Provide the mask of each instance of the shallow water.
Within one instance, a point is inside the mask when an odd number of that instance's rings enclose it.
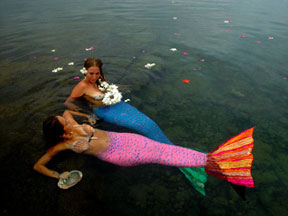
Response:
[[[3,173],[2,182],[5,201],[0,212],[5,215],[28,213],[34,215],[200,215],[288,215],[287,189],[288,185],[287,171],[288,87],[288,41],[288,0],[203,1],[199,0],[127,0],[123,1],[75,0],[68,1],[62,0],[39,1],[33,0],[1,0],[0,5],[0,67],[1,169]],[[256,126],[255,132],[254,163],[252,172],[255,182],[255,188],[247,190],[247,201],[242,201],[228,184],[211,176],[206,185],[206,198],[195,191],[185,177],[175,168],[152,165],[130,168],[120,168],[87,156],[63,153],[48,165],[60,171],[76,169],[83,171],[84,177],[78,185],[66,191],[58,190],[56,181],[42,176],[32,170],[33,163],[46,151],[41,130],[42,120],[48,115],[60,114],[64,109],[63,103],[78,80],[73,77],[82,75],[78,72],[82,67],[83,59],[95,55],[103,60],[105,74],[110,82],[128,86],[131,91],[124,94],[124,98],[130,98],[133,105],[156,121],[171,140],[178,145],[197,148],[207,152],[243,130]],[[109,130],[126,130],[102,123],[100,127]],[[156,66],[149,70],[143,67],[147,63],[155,62]],[[52,73],[53,68],[64,67],[57,73]],[[186,85],[181,81],[186,79],[191,80]],[[74,66],[69,66],[67,62],[74,62]],[[173,53],[170,48],[178,48]],[[85,51],[92,46],[93,50]]]

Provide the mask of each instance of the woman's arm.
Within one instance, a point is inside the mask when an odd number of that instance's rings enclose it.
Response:
[[[52,147],[34,164],[33,169],[38,172],[49,177],[59,179],[60,175],[58,172],[47,168],[46,165],[52,158],[60,152],[68,149],[64,143],[60,143],[55,146]]]
[[[65,110],[63,114],[63,117],[66,119],[70,119],[68,120],[73,121],[73,124],[79,124],[74,120],[73,115],[81,116],[87,118],[90,124],[93,125],[96,123],[97,119],[97,118],[94,114],[90,115],[83,113],[69,110]]]
[[[71,110],[80,110],[82,109],[73,102],[78,98],[82,97],[85,93],[87,86],[83,81],[80,81],[73,89],[70,95],[66,100],[64,103],[67,108]]]

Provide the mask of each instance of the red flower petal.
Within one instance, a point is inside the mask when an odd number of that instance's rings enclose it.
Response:
[[[189,83],[191,81],[186,79],[181,81],[184,83]]]

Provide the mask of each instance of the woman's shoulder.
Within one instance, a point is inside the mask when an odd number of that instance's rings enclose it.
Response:
[[[83,80],[82,80],[74,87],[77,88],[75,87],[81,88],[85,88],[89,86],[88,83]]]

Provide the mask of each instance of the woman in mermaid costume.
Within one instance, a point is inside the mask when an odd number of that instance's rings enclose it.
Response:
[[[100,59],[94,58],[87,58],[84,63],[84,68],[80,71],[85,75],[85,79],[79,82],[73,89],[70,95],[65,102],[68,109],[73,110],[78,110],[74,103],[75,99],[83,98],[88,101],[92,105],[97,107],[93,109],[94,114],[99,118],[109,123],[128,128],[138,132],[146,137],[159,142],[174,145],[165,135],[160,128],[154,121],[134,107],[127,103],[122,101],[114,105],[106,106],[100,101],[103,99],[103,92],[99,90],[100,80],[105,81],[105,77],[102,68],[103,63]],[[197,191],[204,195],[205,195],[205,183],[207,180],[207,176],[203,168],[196,168],[179,167],[180,170],[186,177]]]
[[[49,116],[43,123],[43,131],[46,138],[52,143],[56,143],[35,163],[34,168],[37,172],[50,177],[58,179],[62,179],[67,178],[67,172],[60,174],[53,170],[47,168],[46,165],[55,155],[64,150],[71,150],[75,152],[92,155],[104,161],[121,166],[134,166],[142,164],[159,164],[178,167],[199,167],[204,168],[207,173],[213,176],[226,180],[230,183],[247,187],[254,187],[254,183],[251,174],[251,168],[253,160],[252,150],[254,145],[254,141],[252,136],[254,128],[249,129],[234,137],[207,154],[190,149],[182,147],[158,142],[138,134],[130,133],[122,133],[112,132],[95,129],[89,125],[84,124],[80,125],[75,121],[72,115],[79,115],[86,116],[84,114],[66,110],[62,116]]]

